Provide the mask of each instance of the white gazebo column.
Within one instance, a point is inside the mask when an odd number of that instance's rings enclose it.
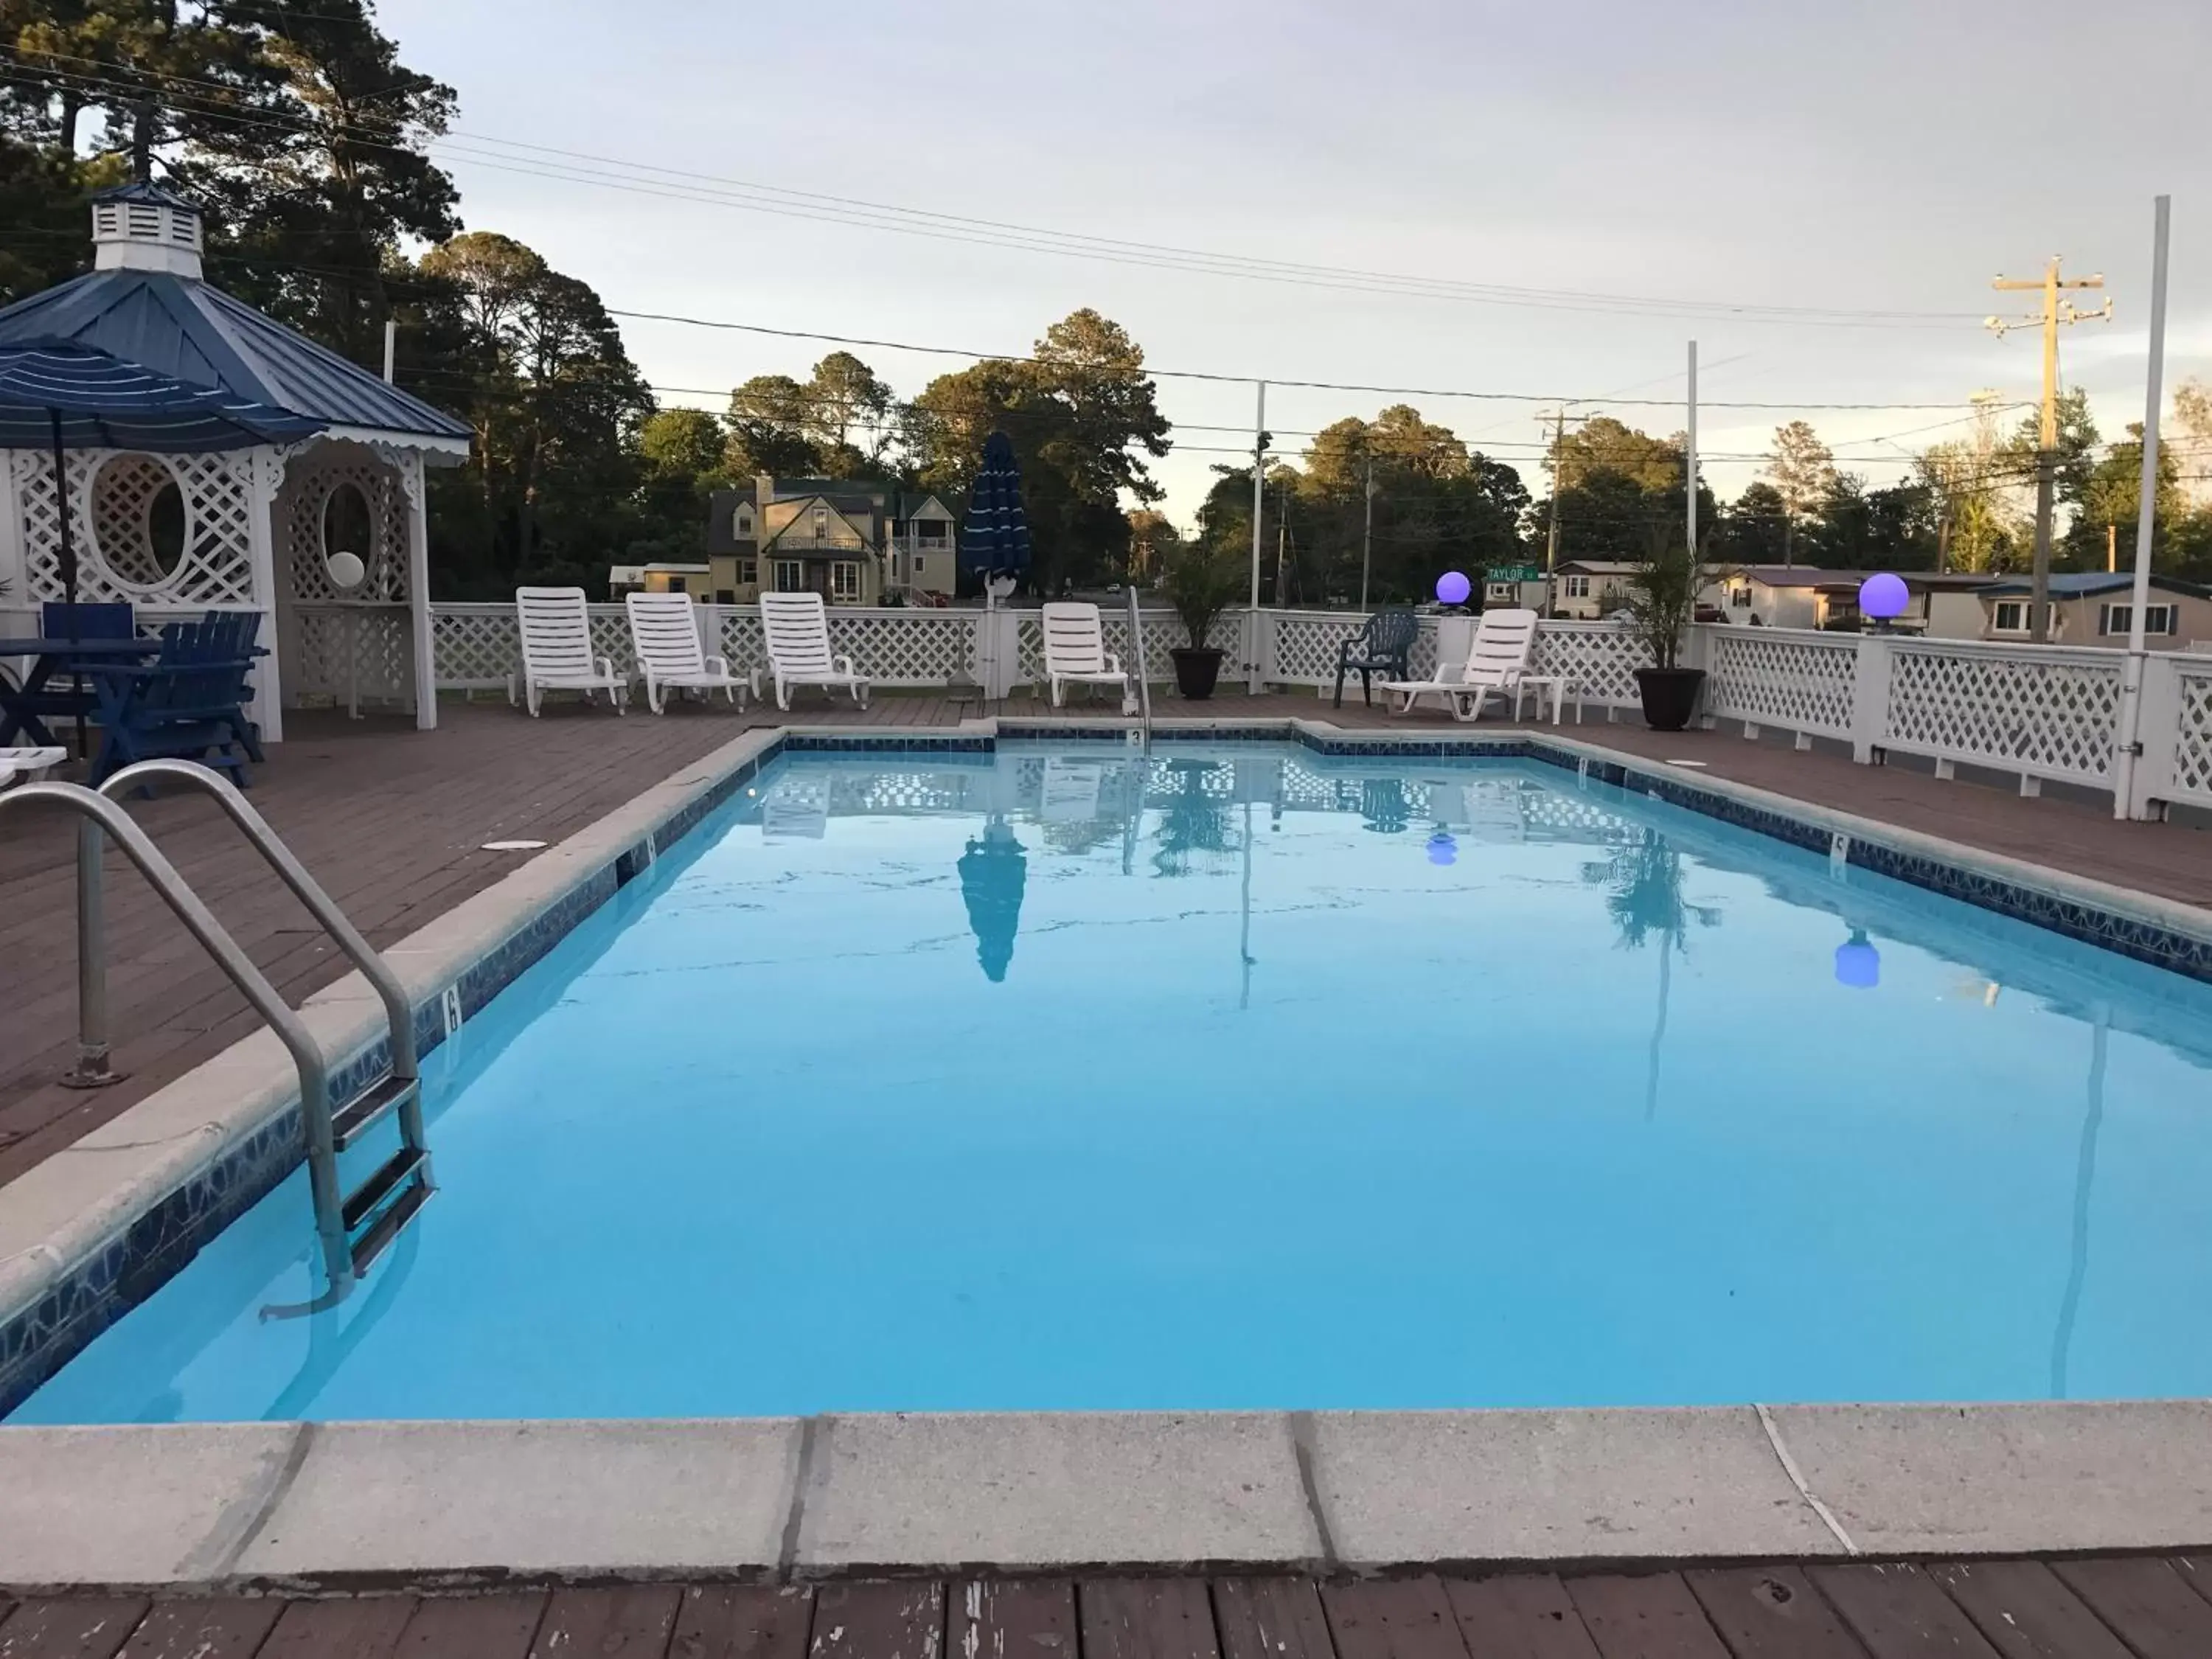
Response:
[[[0,618],[18,608],[35,617],[37,605],[32,592],[30,571],[23,544],[21,508],[11,456],[0,451]],[[38,631],[33,627],[4,630],[28,634]]]
[[[409,592],[413,647],[412,652],[416,724],[419,730],[434,730],[437,723],[435,645],[428,572],[427,517],[427,483],[422,451],[409,450],[402,464],[402,477],[408,505]]]
[[[282,696],[283,653],[279,634],[272,531],[275,500],[283,476],[284,462],[276,449],[263,447],[251,452],[247,471],[252,497],[247,519],[252,599],[264,620],[259,639],[266,651],[253,673],[254,696],[251,714],[264,743],[283,741]]]

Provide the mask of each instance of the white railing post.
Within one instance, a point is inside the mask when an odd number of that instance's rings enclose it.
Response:
[[[1258,667],[1257,678],[1262,689],[1274,684],[1278,679],[1279,650],[1278,632],[1281,619],[1280,613],[1273,608],[1255,612],[1258,645],[1256,658]]]
[[[1850,735],[1854,760],[1860,764],[1872,764],[1885,739],[1893,657],[1893,636],[1868,634],[1860,635],[1852,691]]]
[[[2140,690],[2135,703],[2136,753],[2124,757],[2119,771],[2125,781],[2124,789],[2116,787],[2115,815],[2142,821],[2163,817],[2162,803],[2174,794],[2183,709],[2181,665],[2171,653],[2131,653],[2124,671],[2141,673]],[[2129,740],[2124,726],[2120,740]]]
[[[1266,613],[1255,603],[1245,611],[1240,632],[1243,655],[1247,673],[1247,694],[1258,695],[1263,689],[1261,659],[1261,634]]]
[[[1678,666],[1705,672],[1707,678],[1700,685],[1699,711],[1695,721],[1700,729],[1711,730],[1718,723],[1714,711],[1714,689],[1711,680],[1712,648],[1711,635],[1714,625],[1692,623],[1686,627],[1678,657]],[[1694,489],[1691,514],[1694,517]]]

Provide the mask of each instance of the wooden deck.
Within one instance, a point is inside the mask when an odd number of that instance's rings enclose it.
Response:
[[[772,708],[744,714],[681,704],[663,718],[558,703],[533,722],[499,702],[447,704],[433,734],[399,721],[303,714],[254,778],[253,800],[374,945],[388,945],[500,877],[525,854],[484,852],[488,840],[560,840],[750,727],[783,722]],[[61,816],[21,814],[0,830],[0,1184],[253,1030],[246,1006],[118,854],[109,858],[110,990],[117,1062],[129,1080],[96,1093],[70,1092],[54,1082],[75,1057],[73,832]],[[2212,906],[2212,835],[2181,825],[2115,824],[2106,808],[2060,799],[2023,800],[2007,792],[1899,768],[1863,769],[1841,757],[1712,732],[1666,736],[1600,718],[1559,732],[1649,757],[1701,759],[1711,774],[2202,905]],[[210,802],[179,795],[133,805],[139,819],[289,1000],[340,977],[344,963]],[[1348,729],[1421,727],[1465,733],[1437,712],[1401,721],[1352,703],[1340,712],[1312,696],[1274,695],[1158,707],[1158,716],[1333,719]],[[791,720],[880,728],[948,726],[980,712],[972,698],[892,695],[863,712],[811,699]],[[1052,712],[1018,698],[1004,712],[1030,718]],[[1112,712],[1078,702],[1070,717]]]
[[[1777,1565],[1593,1576],[1415,1577],[1348,1581],[1297,1577],[866,1581],[806,1587],[652,1584],[451,1596],[370,1595],[345,1600],[71,1598],[0,1605],[0,1655],[14,1659],[555,1659],[569,1655],[643,1659],[2200,1659],[2212,1652],[2212,1559],[2142,1557],[1963,1564]]]

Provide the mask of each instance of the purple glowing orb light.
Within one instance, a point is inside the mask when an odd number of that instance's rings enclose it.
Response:
[[[1464,605],[1471,594],[1472,586],[1468,576],[1458,571],[1449,571],[1438,579],[1435,589],[1437,599],[1443,605],[1455,606]]]
[[[1905,613],[1911,601],[1905,582],[1896,574],[1885,572],[1869,576],[1860,586],[1858,599],[1861,613],[1879,622],[1888,623]]]
[[[1455,863],[1456,853],[1455,839],[1447,831],[1439,828],[1426,842],[1426,855],[1429,862],[1437,866],[1448,866]]]
[[[1838,983],[1848,988],[1864,990],[1878,988],[1880,976],[1880,956],[1877,949],[1868,939],[1864,930],[1854,928],[1848,941],[1838,946],[1834,953],[1834,975]]]

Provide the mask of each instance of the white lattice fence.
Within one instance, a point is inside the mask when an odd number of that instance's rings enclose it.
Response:
[[[827,612],[832,651],[853,658],[859,671],[877,685],[932,687],[972,681],[980,612],[907,607],[865,610],[836,606]]]
[[[406,606],[304,603],[295,606],[293,658],[283,665],[288,700],[328,698],[337,704],[407,704],[412,702],[410,613]]]
[[[2179,665],[2179,727],[2170,792],[2172,798],[2212,805],[2212,659]]]
[[[1845,738],[1850,734],[1858,650],[1856,637],[1784,629],[1713,627],[1707,629],[1708,654],[1707,708],[1712,715],[1798,732]]]
[[[732,672],[742,675],[755,668],[765,672],[768,665],[761,617],[757,607],[720,606],[719,610],[719,650]]]
[[[432,621],[436,683],[440,689],[504,688],[519,672],[520,660],[516,617],[513,605],[505,604],[441,604],[433,606]]]
[[[1881,742],[1884,747],[1979,763],[2037,776],[2107,785],[2112,769],[2121,693],[2120,653],[2075,653],[1900,641],[1893,646],[1889,691]]]
[[[1532,659],[1534,673],[1561,676],[1585,702],[1605,706],[1640,707],[1640,694],[1633,676],[1635,669],[1653,665],[1653,660],[1641,637],[1632,630],[1611,623],[1580,623],[1546,620],[1538,629]]]

